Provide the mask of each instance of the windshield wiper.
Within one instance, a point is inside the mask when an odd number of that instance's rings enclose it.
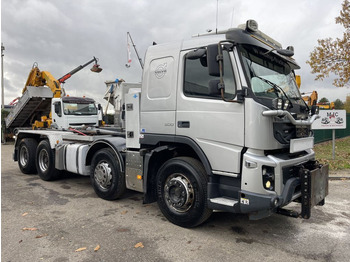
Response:
[[[286,94],[282,88],[276,84],[266,79],[256,75],[254,76],[256,77],[268,84],[273,88],[275,92],[280,92],[285,96],[289,103],[292,108],[293,106],[293,105],[290,99]]]

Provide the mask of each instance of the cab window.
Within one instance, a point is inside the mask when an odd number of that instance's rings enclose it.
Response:
[[[219,80],[219,78],[208,75],[208,69],[206,61],[206,56],[200,58],[196,59],[189,59],[185,58],[185,63],[184,86],[184,93],[186,96],[193,97],[212,99],[221,99],[221,95],[209,95],[209,80]],[[225,93],[224,95],[226,99],[232,99],[235,97],[236,89],[236,85],[233,72],[228,50],[223,50],[224,68],[224,73],[223,77],[225,85]]]

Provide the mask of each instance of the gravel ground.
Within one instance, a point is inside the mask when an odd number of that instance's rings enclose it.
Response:
[[[197,261],[205,262],[220,261],[294,261],[349,261],[350,253],[350,179],[332,179],[329,184],[329,195],[326,199],[326,205],[314,208],[310,220],[295,219],[279,215],[274,215],[258,221],[250,221],[247,216],[221,212],[215,212],[207,222],[195,229],[187,229],[176,226],[167,221],[160,212],[156,203],[146,205],[142,205],[142,194],[129,191],[118,201],[106,201],[97,197],[90,184],[89,178],[69,174],[56,181],[50,182],[43,181],[36,175],[26,175],[21,173],[16,162],[12,161],[13,145],[2,145],[1,161],[1,261],[51,261],[55,262],[76,261]],[[332,173],[331,178],[348,177],[349,171]]]

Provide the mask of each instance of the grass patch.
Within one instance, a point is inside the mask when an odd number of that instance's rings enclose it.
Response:
[[[322,142],[324,143],[317,144],[314,146],[314,150],[316,154],[316,159],[321,163],[328,163],[331,170],[335,170],[350,169],[350,136],[344,138],[336,139],[335,144],[335,160],[333,160],[332,151],[332,141]]]

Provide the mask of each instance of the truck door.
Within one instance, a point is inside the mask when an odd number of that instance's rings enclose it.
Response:
[[[223,101],[219,95],[215,96],[209,94],[209,81],[219,79],[208,74],[208,70],[205,59],[201,58],[197,59],[187,58],[188,51],[183,51],[180,56],[180,68],[183,67],[183,70],[179,70],[176,121],[176,135],[189,137],[199,145],[207,157],[214,173],[234,176],[240,172],[241,152],[244,145],[244,107],[243,103],[231,103]],[[242,89],[238,81],[239,78],[236,63],[232,53],[224,49],[224,69],[225,97],[232,99],[236,96],[237,90]]]
[[[61,128],[65,126],[65,118],[63,114],[62,106],[62,102],[60,101],[53,101],[52,104],[52,111],[51,109],[52,115],[52,119],[53,123],[57,125],[57,127]]]

